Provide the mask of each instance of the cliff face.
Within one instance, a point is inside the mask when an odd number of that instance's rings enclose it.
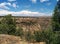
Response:
[[[29,30],[39,30],[48,28],[48,27],[51,23],[51,17],[16,17],[16,22],[17,26],[24,28],[23,29],[28,31]]]

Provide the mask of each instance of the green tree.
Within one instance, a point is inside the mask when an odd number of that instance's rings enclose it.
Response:
[[[60,0],[57,2],[57,6],[55,8],[54,13],[52,19],[52,27],[54,31],[60,31]]]
[[[16,20],[15,22],[14,16],[13,18],[11,14],[7,14],[9,15],[4,16],[1,22],[2,23],[10,25],[16,25]]]
[[[7,33],[8,29],[9,29],[7,24],[0,24],[0,34],[7,34],[8,32]]]
[[[7,32],[9,34],[15,34],[16,30],[16,22],[14,18],[14,16],[13,18],[11,14],[7,14],[9,15],[4,16],[2,20],[1,21],[1,27],[3,25],[2,29],[0,26],[0,28],[3,30],[7,30],[3,28],[5,27],[8,29]],[[5,26],[6,25],[8,26]]]
[[[60,42],[60,0],[57,2],[57,6],[55,8],[54,13],[52,19],[52,28],[55,33],[54,32],[54,37],[52,43],[53,44],[60,44],[59,40]]]

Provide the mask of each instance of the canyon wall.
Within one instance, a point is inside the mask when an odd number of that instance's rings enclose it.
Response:
[[[49,27],[51,23],[51,17],[16,17],[15,16],[16,20],[17,27],[21,27],[25,30],[23,31],[33,30],[31,31],[36,30],[43,30]]]

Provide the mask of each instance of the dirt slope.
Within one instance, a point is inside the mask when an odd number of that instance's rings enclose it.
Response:
[[[0,34],[0,44],[45,44],[43,42],[39,43],[29,43],[25,41],[22,41],[20,38],[20,37],[10,35]]]

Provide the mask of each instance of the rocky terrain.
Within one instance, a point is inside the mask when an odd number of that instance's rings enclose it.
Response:
[[[38,30],[45,29],[49,27],[51,23],[51,17],[16,17],[16,22],[17,26],[19,26],[23,28],[25,30],[29,30],[27,29],[32,30]]]
[[[35,43],[31,43],[21,40],[20,37],[11,35],[0,34],[0,44],[45,44],[45,42]]]
[[[49,27],[50,27],[51,21],[51,17],[15,17],[16,21],[16,26],[18,27],[22,27],[24,31],[25,31],[32,30],[30,31],[39,30],[45,29]],[[35,43],[31,43],[23,40],[22,41],[20,37],[11,35],[0,34],[0,44],[45,44],[45,42]],[[1,20],[1,19],[0,18],[0,20]]]
[[[28,17],[18,16],[14,16],[16,17],[12,17],[16,19],[16,23],[17,27],[21,27],[25,30],[29,30],[27,29],[32,30],[40,30],[45,29],[49,27],[51,23],[51,16],[47,17],[48,16],[36,17]],[[4,16],[0,16],[0,21],[3,17]]]

